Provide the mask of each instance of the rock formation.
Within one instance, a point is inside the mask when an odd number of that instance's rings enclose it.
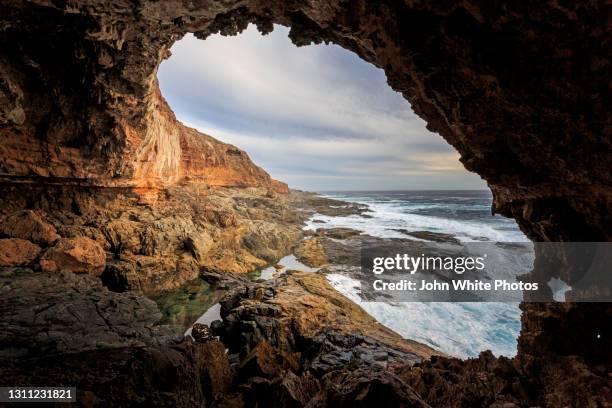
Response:
[[[288,187],[271,179],[241,151],[179,124],[160,94],[155,72],[174,42],[190,31],[203,40],[212,33],[235,35],[252,22],[265,34],[277,23],[291,27],[290,37],[297,46],[323,41],[336,43],[385,71],[389,85],[408,100],[417,114],[457,149],[466,168],[483,176],[494,194],[493,212],[516,218],[522,230],[534,241],[610,241],[612,228],[610,77],[611,72],[609,6],[605,1],[565,3],[551,0],[538,2],[320,1],[307,2],[255,0],[203,1],[91,0],[6,0],[0,3],[0,166],[2,202],[1,246],[10,250],[2,262],[36,269],[43,259],[58,259],[53,244],[66,255],[66,239],[92,238],[106,251],[104,279],[109,287],[147,292],[170,288],[197,276],[202,265],[221,272],[229,266],[245,271],[286,251],[297,232],[283,226],[281,239],[269,219],[261,216],[260,199],[274,207],[274,196]],[[609,401],[610,327],[611,308],[606,304],[525,304],[518,356],[510,362],[485,355],[474,361],[434,359],[418,367],[384,373],[369,365],[331,372],[318,379],[302,372],[267,378],[257,375],[242,391],[251,398],[279,395],[279,405],[371,404],[384,395],[408,406],[482,405],[602,405]],[[85,378],[85,405],[116,403],[113,391],[119,383],[139,389],[142,394],[124,394],[125,401],[142,404],[148,398],[165,405],[190,406],[196,401],[215,401],[228,389],[233,373],[217,342],[202,345],[160,346],[76,355],[32,363],[31,378]],[[224,197],[208,207],[201,201],[210,186],[254,187],[261,190],[255,197],[236,199]],[[71,374],[85,358],[99,364],[84,371],[102,373],[96,385],[89,376]],[[26,378],[29,370],[6,366],[3,378]],[[94,263],[78,261],[79,271],[98,271],[99,258]],[[275,222],[294,215],[281,211],[272,216]],[[236,406],[245,401],[239,392],[231,391]],[[15,256],[15,248],[26,248],[21,259]],[[225,257],[228,247],[240,256]],[[458,386],[467,378],[474,388]],[[238,203],[238,213],[224,210]],[[70,277],[93,280],[84,274]]]

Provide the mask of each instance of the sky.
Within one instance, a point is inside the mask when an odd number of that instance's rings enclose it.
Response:
[[[226,143],[230,143],[246,151],[256,164],[262,167],[275,178],[288,183],[290,187],[314,191],[347,190],[474,189],[483,189],[487,186],[479,176],[466,171],[458,160],[457,152],[438,135],[425,129],[425,122],[414,114],[409,103],[387,85],[384,72],[360,59],[353,53],[335,45],[314,45],[298,48],[289,41],[287,28],[280,26],[264,37],[251,25],[242,34],[232,37],[214,35],[203,41],[189,34],[172,46],[172,56],[161,64],[158,73],[161,91],[180,121]]]

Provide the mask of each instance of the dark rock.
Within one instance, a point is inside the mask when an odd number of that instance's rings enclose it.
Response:
[[[343,240],[352,237],[360,235],[362,233],[356,229],[336,227],[338,228],[332,228],[328,229],[322,228],[317,229],[317,233],[321,234],[330,238]]]
[[[192,330],[191,334],[195,341],[204,343],[205,342],[215,340],[215,336],[214,336],[212,331],[207,324],[196,323],[192,325]]]
[[[53,384],[76,387],[78,391],[77,397],[79,406],[143,406],[180,407],[209,406],[224,399],[233,381],[234,374],[225,354],[225,347],[218,342],[211,341],[206,343],[184,343],[175,346],[139,347],[129,347],[54,355],[46,355],[36,360],[3,363],[0,367],[0,386],[28,386],[34,384]]]
[[[213,320],[210,325],[210,329],[213,335],[218,337],[223,329],[223,325],[224,325],[223,321],[219,320]]]
[[[238,376],[244,380],[254,377],[274,378],[280,374],[282,368],[277,360],[276,351],[265,341],[261,341],[257,345],[241,362],[238,372]]]
[[[351,370],[342,370],[331,372],[322,378],[322,389],[310,405],[314,407],[350,407],[359,406],[368,407],[417,407],[426,408],[430,407],[411,387],[398,376],[388,370],[380,368],[359,367]]]
[[[417,115],[459,151],[463,165],[486,180],[494,195],[492,212],[515,218],[523,231],[534,241],[579,241],[604,242],[612,240],[612,185],[609,106],[610,54],[609,6],[604,2],[513,1],[483,2],[368,1],[284,2],[254,0],[215,2],[156,1],[110,2],[40,0],[36,2],[5,1],[0,4],[0,112],[3,215],[35,207],[63,205],[76,215],[88,214],[87,200],[80,200],[89,186],[102,198],[107,188],[130,197],[145,216],[124,218],[143,220],[142,226],[124,222],[107,230],[105,250],[133,265],[137,275],[125,275],[130,287],[146,292],[174,288],[196,277],[199,269],[247,271],[286,248],[275,248],[274,227],[262,234],[255,204],[237,218],[223,208],[208,209],[174,200],[161,217],[147,212],[156,200],[186,192],[188,183],[263,187],[269,200],[288,189],[253,164],[244,152],[180,125],[161,96],[154,74],[174,41],[190,32],[203,39],[214,33],[236,35],[253,22],[264,33],[278,23],[291,27],[290,38],[297,45],[326,42],[338,44],[385,71],[390,86],[403,94]],[[485,391],[515,396],[522,406],[605,406],[610,399],[608,378],[596,366],[609,367],[609,305],[581,304],[560,306],[553,304],[525,304],[517,359],[519,380],[499,389],[499,382],[490,376],[490,359],[475,373],[464,362],[433,368],[441,382],[475,380],[474,390],[431,386],[440,393],[428,399],[435,405],[515,404],[512,400],[483,395]],[[57,383],[82,384],[86,401],[102,406],[130,405],[195,406],[204,402],[197,373],[183,352],[168,351],[159,357],[148,348],[129,351],[124,358],[118,351],[63,357],[36,372],[37,363],[25,370],[37,384]],[[337,372],[320,403],[381,405],[382,394],[398,405],[421,404],[401,383],[366,369]],[[275,341],[284,348],[313,334],[296,303],[285,301],[287,320],[261,316],[267,326],[292,327]],[[181,245],[187,228],[198,232],[200,222],[214,227],[221,238],[203,266]],[[312,206],[333,215],[363,214],[367,209],[312,196]],[[117,216],[90,217],[96,228],[83,224],[62,226],[64,236],[93,236]],[[250,251],[226,251],[238,238],[239,219],[247,224]],[[2,234],[46,245],[58,237],[44,233],[42,239],[21,235],[3,224]],[[246,306],[241,312],[225,309],[229,321],[254,310]],[[311,321],[329,323],[329,315],[309,315]],[[190,216],[173,218],[178,209],[197,216],[194,223]],[[0,378],[22,378],[15,383],[32,384],[22,377],[3,374]],[[112,213],[126,207],[115,205],[101,208]],[[58,227],[71,217],[58,213]],[[10,342],[31,340],[16,333]],[[244,340],[252,341],[264,336],[263,331]],[[287,238],[301,234],[290,228]],[[130,387],[138,393],[117,393]],[[563,280],[571,283],[576,276],[566,275]],[[244,299],[255,299],[257,294],[247,293]],[[54,332],[38,331],[43,338]],[[526,383],[528,398],[520,391]],[[1,310],[13,313],[6,303]],[[263,378],[262,388],[272,382]]]
[[[39,356],[54,353],[77,352],[96,349],[135,346],[157,345],[179,340],[183,337],[180,332],[168,326],[158,325],[162,317],[155,303],[141,295],[130,292],[120,293],[109,292],[99,281],[87,275],[76,275],[70,272],[37,272],[24,268],[0,268],[0,313],[3,317],[0,321],[0,360]]]
[[[411,236],[429,241],[438,242],[444,242],[449,243],[458,244],[461,242],[451,234],[439,233],[427,231],[409,231],[405,229],[395,229],[393,230],[406,235]]]

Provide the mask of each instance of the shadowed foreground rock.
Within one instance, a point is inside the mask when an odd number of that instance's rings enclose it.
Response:
[[[114,293],[103,287],[99,280],[86,275],[76,275],[68,270],[48,273],[25,268],[0,268],[0,313],[2,317],[0,324],[0,360],[8,360],[34,358],[50,354],[77,352],[94,349],[165,344],[181,338],[181,333],[173,328],[158,324],[162,316],[153,300],[132,292]]]
[[[569,406],[584,407],[605,406],[612,396],[608,369],[610,360],[600,359],[596,365],[574,355],[561,356],[550,353],[539,359],[497,358],[485,351],[476,359],[462,360],[440,356],[425,346],[402,339],[396,334],[376,323],[359,308],[337,293],[326,293],[331,289],[321,274],[291,273],[266,283],[237,283],[222,302],[224,323],[215,325],[214,334],[220,335],[222,343],[212,338],[205,325],[197,329],[199,342],[186,341],[177,344],[153,345],[125,347],[126,342],[117,337],[114,343],[98,346],[89,351],[65,354],[61,348],[37,347],[31,354],[17,358],[15,353],[6,355],[0,370],[0,385],[54,384],[78,387],[79,406],[94,407],[114,406],[239,407],[265,406],[270,407],[476,407]],[[101,315],[109,319],[109,324],[97,327],[96,339],[124,331],[117,319],[122,306],[112,306],[101,299],[113,297],[122,305],[121,296],[100,291],[98,305]],[[93,294],[80,294],[74,300],[55,298],[56,308],[69,309]],[[33,272],[7,270],[3,276],[18,281],[33,279]],[[6,308],[12,305],[18,310],[27,310],[28,297],[18,304],[12,299],[0,303],[0,309],[6,316]],[[26,339],[34,333],[23,326],[21,333],[15,333],[3,339],[3,349],[7,349],[6,339]],[[150,331],[149,338],[161,341],[163,326],[158,326],[157,332]],[[156,310],[153,304],[142,316],[155,317]],[[73,280],[92,279],[86,276],[67,274]],[[62,320],[62,314],[53,313],[57,318],[56,328]],[[66,329],[77,324],[73,321],[66,321]],[[134,294],[120,294],[127,299],[134,298]],[[29,319],[21,313],[20,322]]]

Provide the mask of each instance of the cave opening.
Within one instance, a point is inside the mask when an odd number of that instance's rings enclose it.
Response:
[[[308,220],[306,228],[350,228],[382,238],[407,238],[406,231],[448,235],[449,239],[519,242],[527,240],[514,220],[491,214],[492,196],[485,182],[462,166],[457,151],[438,135],[428,130],[425,122],[414,113],[405,98],[388,86],[384,72],[337,45],[295,46],[288,37],[289,29],[276,24],[273,31],[262,36],[252,24],[236,36],[211,35],[203,41],[190,34],[173,44],[168,59],[162,62],[157,73],[161,93],[178,119],[183,123],[219,140],[245,150],[255,163],[291,188],[319,192],[329,197],[368,206],[373,212],[369,218],[315,215]],[[520,311],[517,304],[419,303],[402,306],[367,302],[354,290],[355,282],[345,275],[333,273],[329,279],[337,289],[389,327],[407,338],[423,342],[446,353],[462,357],[476,357],[483,349],[491,349],[496,355],[515,356],[520,327]],[[290,263],[305,270],[316,270],[286,257],[278,263]]]
[[[178,123],[158,92],[157,68],[174,42],[189,32],[201,40],[215,34],[236,35],[253,22],[261,32],[271,32],[274,22],[291,28],[289,35],[294,44],[334,42],[385,71],[389,86],[409,101],[416,114],[460,153],[465,168],[484,177],[493,194],[492,212],[513,218],[533,242],[608,242],[611,236],[610,93],[609,5],[604,2],[508,2],[485,3],[368,1],[280,2],[257,0],[215,2],[155,1],[110,2],[41,0],[36,2],[7,1],[0,3],[0,170],[2,174],[2,242],[23,266],[2,268],[2,310],[7,311],[1,335],[4,385],[70,383],[107,405],[142,403],[143,397],[159,405],[192,406],[205,400],[220,401],[199,381],[191,382],[216,362],[239,368],[243,360],[217,342],[218,353],[203,353],[211,344],[171,344],[169,327],[157,324],[158,311],[147,297],[153,291],[171,289],[198,276],[203,259],[219,270],[228,270],[226,257],[207,259],[202,248],[248,246],[259,258],[240,251],[231,269],[240,272],[275,255],[267,244],[278,244],[296,231],[275,229],[258,218],[286,187],[252,164],[244,151],[202,136]],[[282,371],[262,389],[259,376],[250,377],[239,387],[258,403],[270,406],[269,395],[290,396],[292,405],[359,400],[376,406],[384,393],[399,404],[442,406],[520,405],[539,406],[605,405],[610,399],[610,303],[523,302],[518,352],[514,359],[494,358],[489,352],[468,360],[435,358],[425,353],[420,364],[405,356],[383,374],[366,360],[357,368],[339,361],[332,376],[291,365],[294,371]],[[272,318],[279,328],[316,347],[322,338],[309,336],[312,319],[293,320],[301,314],[290,296],[278,296],[294,314]],[[279,311],[267,299],[233,298],[229,307],[234,322],[242,321],[236,310],[249,306],[249,319],[267,319]],[[251,320],[242,328],[232,323],[223,328],[232,350],[249,354],[262,336],[253,336]],[[196,194],[189,184],[197,181],[213,186],[267,187],[260,197]],[[287,280],[281,288],[299,290],[296,301],[322,288],[310,274]],[[553,278],[572,284],[579,276],[574,271],[559,267],[534,277],[544,283]],[[102,270],[115,274],[130,293],[107,292],[97,275]],[[287,343],[259,349],[261,355],[277,353],[293,358],[302,351]],[[80,254],[91,254],[86,263],[68,263],[62,256],[73,244]],[[218,390],[224,402],[242,398],[229,388],[230,378]],[[330,309],[341,317],[352,305],[341,301]],[[330,354],[306,355],[309,368]],[[69,268],[60,275],[53,271],[55,260]],[[348,342],[334,350],[351,353],[355,344]],[[160,380],[139,382],[135,371]],[[226,379],[227,370],[212,374],[212,380]],[[243,288],[250,294],[260,284],[249,282]],[[91,324],[80,312],[104,320]],[[234,233],[246,225],[246,235],[239,240]],[[325,341],[337,339],[337,333],[323,333]],[[376,323],[359,313],[370,329]],[[209,277],[227,282],[214,270]],[[135,325],[148,330],[122,330]],[[211,152],[208,162],[198,153]],[[31,314],[33,304],[41,313]]]

